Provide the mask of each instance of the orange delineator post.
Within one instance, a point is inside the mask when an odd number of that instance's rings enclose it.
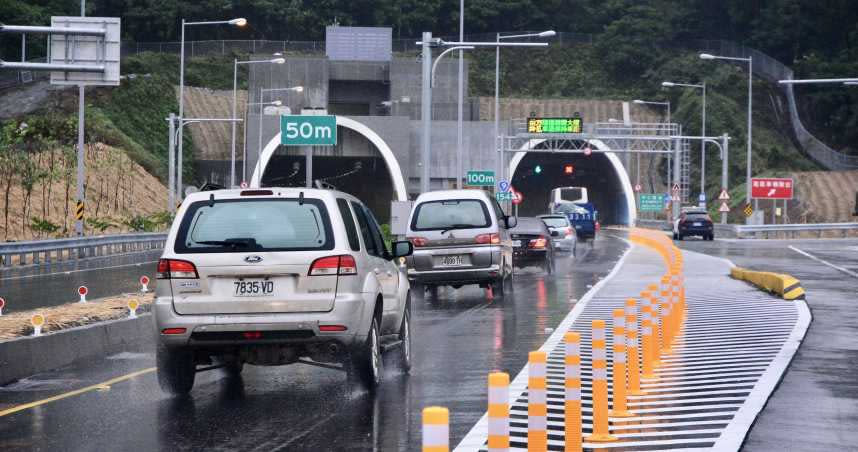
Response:
[[[670,278],[667,276],[663,276],[660,281],[661,283],[661,288],[659,294],[659,306],[660,308],[658,313],[659,323],[659,347],[660,355],[664,355],[672,353],[669,347],[672,332],[671,332],[668,318],[670,314],[669,297],[670,294],[669,289]]]
[[[582,409],[581,402],[580,333],[570,332],[564,335],[565,347],[565,365],[564,369],[565,379],[565,399],[564,403],[565,421],[565,452],[582,452]]]
[[[627,405],[627,359],[625,312],[623,308],[613,309],[612,318],[613,324],[612,383],[613,394],[612,401],[612,409],[610,412],[610,417],[632,417],[635,415],[629,411]]]
[[[607,369],[605,320],[592,320],[592,372],[593,424],[592,434],[586,437],[584,441],[595,442],[603,442],[616,441],[617,438],[609,434],[608,409]]]
[[[647,394],[640,388],[640,373],[638,335],[637,308],[637,303],[635,299],[628,298],[625,305],[626,325],[626,341],[628,361],[628,395],[642,395]]]
[[[509,374],[501,372],[495,372],[488,375],[488,441],[487,443],[489,452],[499,452],[508,451],[510,446],[509,429]]]
[[[657,377],[654,375],[655,346],[653,339],[652,311],[649,299],[650,295],[649,292],[643,291],[641,295],[642,308],[641,309],[642,363],[642,369],[641,378],[648,379],[653,379]]]
[[[449,412],[447,408],[434,406],[424,408],[423,413],[422,452],[449,452]]]
[[[547,353],[540,351],[529,352],[528,377],[528,417],[527,450],[531,452],[547,452]]]

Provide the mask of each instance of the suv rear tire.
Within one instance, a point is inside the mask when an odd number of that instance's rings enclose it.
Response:
[[[370,391],[375,390],[380,383],[382,371],[382,367],[381,346],[377,323],[377,319],[373,318],[366,340],[354,350],[348,360],[348,375],[350,380],[354,380]]]
[[[193,352],[187,349],[181,348],[169,348],[163,345],[158,345],[156,350],[157,374],[159,385],[163,391],[175,396],[180,396],[188,394],[192,388],[194,384],[196,369]]]
[[[406,307],[404,311],[403,318],[399,333],[399,338],[402,342],[398,350],[398,354],[399,362],[402,372],[407,374],[410,373],[412,365],[412,353],[410,316],[410,296],[407,296],[406,301]]]

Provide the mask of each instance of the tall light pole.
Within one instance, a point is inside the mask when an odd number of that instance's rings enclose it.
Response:
[[[303,92],[303,86],[294,86],[296,87],[282,88],[264,88],[260,89],[260,102],[247,104],[250,105],[257,105],[260,107],[258,121],[258,144],[256,164],[259,169],[259,174],[256,187],[261,186],[262,169],[260,165],[261,161],[261,153],[263,148],[262,133],[262,124],[264,116],[264,106],[279,106],[283,104],[279,99],[271,102],[265,102],[265,94],[269,92],[278,92],[282,91],[289,92]],[[311,169],[308,156],[308,173]]]
[[[438,38],[433,38],[431,32],[424,32],[421,40],[415,44],[422,46],[422,54],[421,58],[422,64],[421,113],[422,128],[421,147],[421,163],[422,167],[420,184],[422,192],[427,192],[430,186],[429,175],[429,166],[431,154],[431,119],[432,83],[432,47],[460,47],[464,49],[470,47],[495,47],[499,46],[510,47],[546,47],[547,43],[518,42],[512,43],[486,42],[446,42]]]
[[[706,85],[705,81],[700,84],[695,84],[679,83],[666,81],[662,83],[662,87],[688,87],[702,90],[702,117],[701,136],[706,136]],[[701,140],[701,168],[700,189],[700,193],[705,196],[705,169],[706,153],[705,155],[706,140]]]
[[[746,171],[746,203],[751,204],[751,189],[752,167],[752,88],[753,66],[752,57],[745,58],[717,56],[705,53],[701,53],[699,57],[704,60],[713,60],[717,59],[722,60],[748,62],[748,100],[747,123],[747,151],[746,158],[747,162]]]
[[[668,127],[668,134],[672,136],[671,115],[671,105],[670,101],[648,101],[637,99],[633,100],[633,104],[644,105],[655,105],[659,106],[666,107],[667,114],[666,119]],[[671,179],[671,155],[669,152],[667,159],[667,181],[668,191],[670,191]],[[672,143],[674,141],[669,141]]]
[[[499,132],[499,75],[500,41],[503,39],[528,38],[533,37],[546,38],[555,36],[556,32],[552,30],[549,30],[538,33],[510,35],[504,36],[497,32],[496,41],[497,45],[496,50],[494,108],[494,134],[496,157],[496,168],[499,181],[504,175],[502,145]]]
[[[457,143],[456,166],[456,181],[455,188],[462,189],[462,180],[463,140],[463,111],[464,89],[463,76],[464,78],[464,48],[459,48],[458,71],[458,87],[457,120]],[[465,0],[460,0],[459,40],[464,42],[464,8]]]
[[[185,30],[186,26],[214,25],[220,25],[227,24],[242,27],[247,24],[247,20],[243,18],[220,21],[209,21],[187,22],[182,18],[181,28],[180,51],[180,78],[179,101],[179,112],[178,119],[180,122],[184,120],[184,72],[185,50]],[[183,127],[180,126],[178,140],[178,159],[181,163],[183,156]],[[179,191],[181,192],[181,172],[178,176]]]
[[[285,64],[285,58],[273,58],[275,59],[263,60],[256,60],[240,61],[234,59],[233,97],[232,100],[232,119],[237,120],[237,81],[238,65],[243,64],[261,64],[265,63],[274,64]],[[230,188],[235,187],[236,163],[236,121],[233,120],[231,128],[231,159],[230,182]]]

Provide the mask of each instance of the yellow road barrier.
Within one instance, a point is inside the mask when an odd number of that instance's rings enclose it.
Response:
[[[790,275],[770,272],[755,271],[736,267],[731,270],[731,277],[749,282],[766,291],[777,295],[786,300],[805,299],[805,291],[801,286],[800,281]]]

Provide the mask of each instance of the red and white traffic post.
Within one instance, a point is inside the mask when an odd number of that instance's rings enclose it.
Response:
[[[88,293],[88,288],[85,286],[81,286],[77,289],[78,295],[79,293],[80,298],[79,302],[82,303],[86,303],[86,296]]]
[[[148,276],[144,275],[142,275],[139,280],[139,281],[141,285],[141,291],[142,293],[146,293],[149,291],[148,286],[150,282],[150,280]]]
[[[2,316],[2,311],[5,306],[5,299],[1,297],[0,298],[0,316]]]

